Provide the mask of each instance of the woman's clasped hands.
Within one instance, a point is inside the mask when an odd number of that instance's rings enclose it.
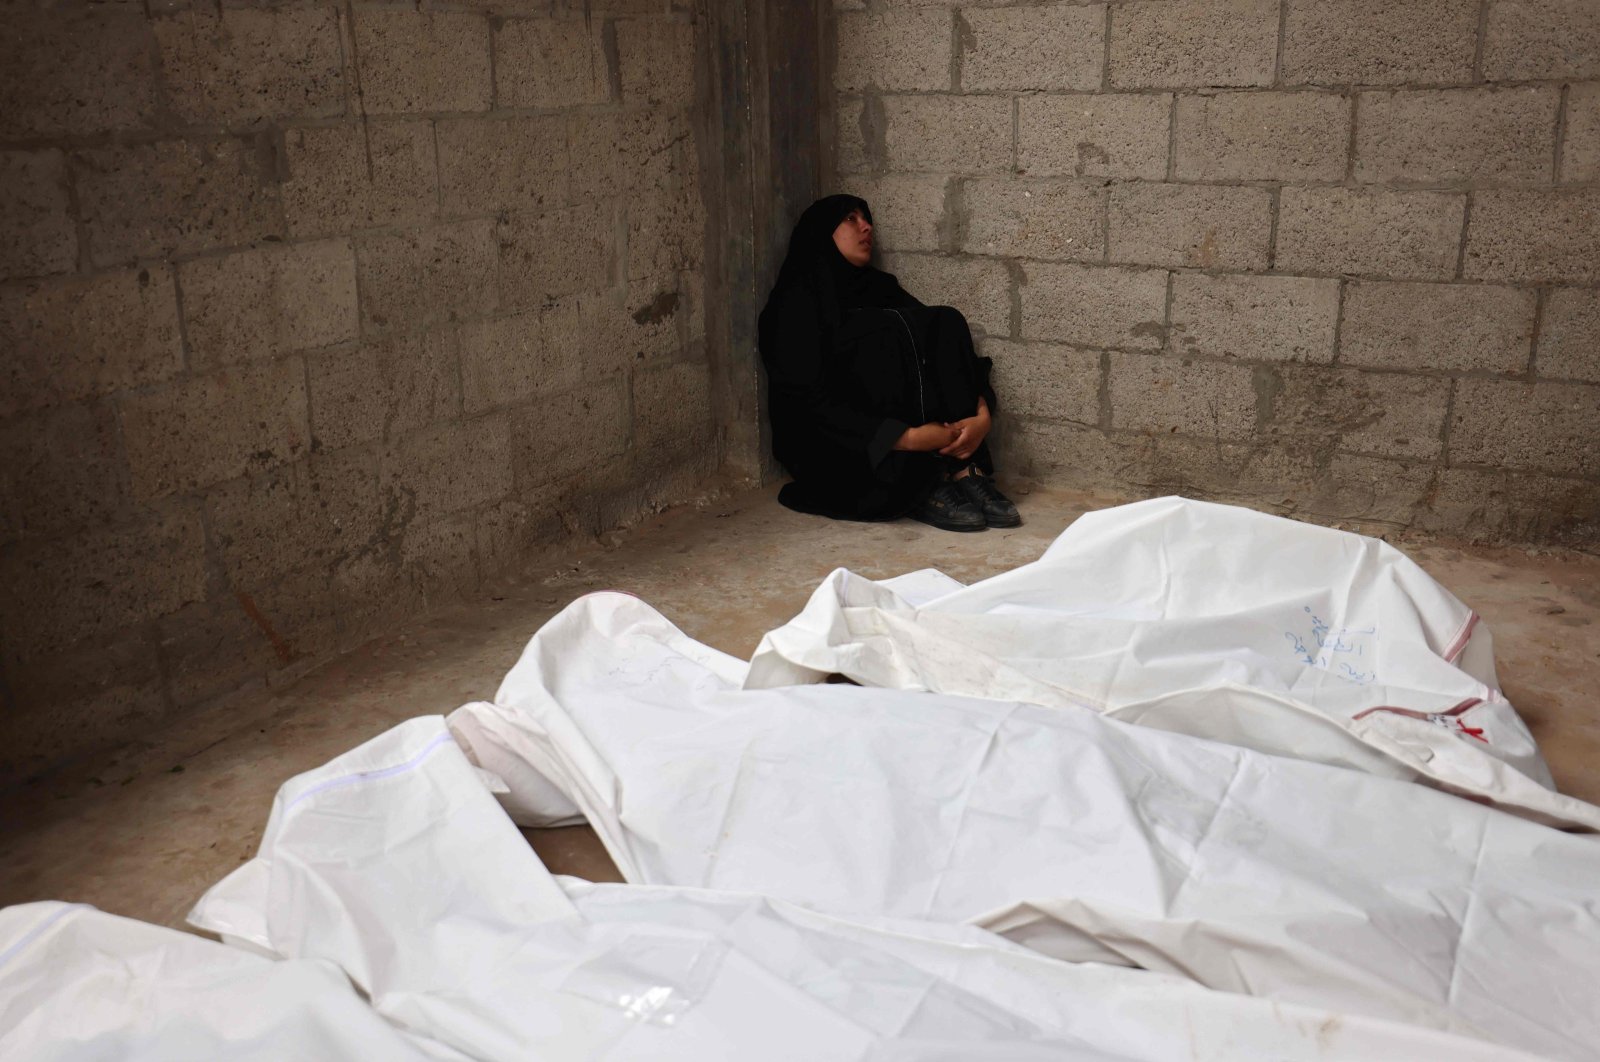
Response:
[[[907,428],[896,443],[895,449],[906,451],[936,451],[942,455],[964,460],[970,458],[989,433],[993,421],[986,403],[980,396],[975,416],[952,422],[933,422]]]
[[[980,396],[978,400],[978,410],[974,416],[950,423],[946,426],[955,430],[955,437],[938,451],[941,455],[954,457],[961,460],[968,460],[983,442],[990,430],[992,423],[990,412],[984,399]]]

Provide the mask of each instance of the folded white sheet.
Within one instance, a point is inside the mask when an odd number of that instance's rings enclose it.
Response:
[[[818,681],[835,672],[865,685],[1093,709],[1123,720],[1385,776],[1419,780],[1563,828],[1600,829],[1600,809],[1558,793],[1526,727],[1497,688],[1489,631],[1476,615],[1396,549],[1374,539],[1222,505],[1165,497],[1086,514],[1061,535],[1038,561],[938,597],[925,592],[926,578],[912,582],[915,601],[896,592],[897,582],[874,583],[840,568],[824,581],[798,616],[762,639],[743,684],[753,689]]]
[[[592,823],[628,881],[761,893],[844,915],[977,923],[1057,958],[1122,963],[1189,977],[1204,985],[1284,1002],[1486,1036],[1502,1043],[1577,1059],[1600,1040],[1600,990],[1589,975],[1600,948],[1600,837],[1560,832],[1426,787],[1120,722],[1092,711],[836,685],[739,690],[739,663],[692,641],[642,602],[622,594],[583,597],[539,631],[491,703],[468,704],[451,717],[451,726],[487,767],[508,760],[553,786]],[[538,805],[512,782],[511,806]]]
[[[1515,1056],[1489,1045],[1439,1032],[1207,990],[1182,979],[1126,969],[1056,962],[971,927],[872,917],[850,921],[749,894],[552,880],[435,717],[413,720],[283,788],[258,857],[208,893],[191,916],[194,923],[283,955],[338,964],[371,996],[373,1008],[401,1028],[475,1058],[638,1059],[1171,1059],[1441,1057],[1472,1059]]]
[[[0,908],[0,1058],[24,1062],[254,1062],[457,1059],[461,1056],[427,1040],[412,1038],[375,1014],[336,965],[320,960],[278,961],[184,933],[106,914],[85,905],[39,902]]]

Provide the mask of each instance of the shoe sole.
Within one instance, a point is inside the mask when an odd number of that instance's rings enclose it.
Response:
[[[987,531],[989,527],[988,523],[973,525],[957,525],[938,522],[919,516],[912,515],[912,519],[930,526],[943,530],[960,533]]]
[[[1021,526],[1023,522],[1019,515],[1008,521],[987,520],[986,526],[994,528],[1012,528]]]

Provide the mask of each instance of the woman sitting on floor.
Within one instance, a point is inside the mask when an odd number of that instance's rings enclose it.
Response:
[[[793,232],[785,261],[759,322],[760,349],[767,373],[774,455],[795,479],[782,488],[778,500],[792,509],[839,519],[888,520],[907,515],[947,530],[974,531],[1021,524],[1016,508],[997,488],[986,442],[997,402],[989,381],[991,360],[976,356],[966,319],[953,307],[924,305],[901,288],[894,277],[869,265],[873,247],[872,215],[865,200],[837,194],[817,201],[803,213]]]

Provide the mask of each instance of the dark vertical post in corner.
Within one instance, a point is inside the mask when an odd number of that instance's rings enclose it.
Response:
[[[705,265],[706,329],[712,372],[713,408],[718,418],[722,467],[734,481],[766,482],[779,473],[769,453],[764,391],[756,342],[757,319],[785,249],[789,230],[801,210],[820,194],[830,101],[824,98],[825,66],[824,31],[832,11],[827,0],[701,0],[698,39],[697,132],[707,220]]]

